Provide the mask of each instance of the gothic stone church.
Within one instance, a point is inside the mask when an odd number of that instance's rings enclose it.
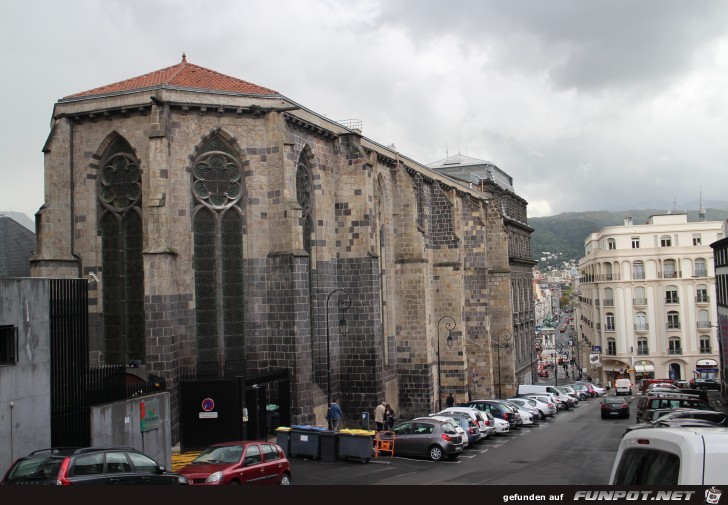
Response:
[[[32,276],[99,279],[89,285],[90,362],[96,365],[141,362],[146,372],[162,376],[172,385],[183,369],[214,370],[227,377],[287,368],[291,378],[292,424],[324,423],[329,382],[333,399],[338,398],[349,419],[385,400],[403,417],[427,414],[438,407],[438,394],[454,393],[456,401],[495,396],[500,376],[504,394],[513,394],[515,384],[531,377],[533,328],[530,249],[525,200],[492,181],[478,185],[446,176],[296,103],[275,91],[192,64],[184,59],[177,65],[63,98],[54,107],[51,131],[45,147],[45,202],[37,214],[38,246],[32,261]],[[493,345],[499,333],[511,338],[508,348]],[[339,330],[340,319],[348,321],[346,334]]]

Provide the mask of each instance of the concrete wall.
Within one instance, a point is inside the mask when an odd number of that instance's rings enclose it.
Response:
[[[119,446],[132,447],[148,455],[167,468],[171,469],[171,429],[170,394],[165,392],[131,399],[127,401],[91,407],[91,446]],[[158,428],[143,432],[141,430],[141,412],[140,407],[142,402],[148,404],[153,399],[158,399],[159,405],[159,421]]]
[[[50,372],[49,285],[47,279],[0,279],[0,326],[11,326],[17,329],[18,360],[16,364],[0,365],[0,476],[4,473],[14,460],[35,450],[51,447],[50,412]]]

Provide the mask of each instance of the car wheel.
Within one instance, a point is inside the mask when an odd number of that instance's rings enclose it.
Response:
[[[429,456],[432,461],[440,461],[444,458],[444,453],[441,447],[437,445],[434,445],[430,447],[429,452]]]
[[[540,412],[540,419],[542,420],[546,419],[547,415],[542,412]]]
[[[291,476],[287,473],[284,473],[281,477],[279,483],[279,485],[290,485],[292,484],[291,480]]]

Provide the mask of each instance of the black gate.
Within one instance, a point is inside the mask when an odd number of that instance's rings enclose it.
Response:
[[[49,279],[50,299],[49,306],[51,377],[50,383],[51,391],[51,443],[54,447],[67,446],[76,446],[81,447],[90,445],[89,399],[87,394],[88,352],[88,288],[86,279]]]
[[[261,373],[248,377],[196,379],[192,373],[179,378],[180,396],[180,451],[200,450],[214,443],[227,441],[253,439],[266,439],[269,433],[279,426],[290,426],[290,386],[288,369]]]

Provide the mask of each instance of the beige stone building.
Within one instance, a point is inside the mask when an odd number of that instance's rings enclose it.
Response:
[[[585,239],[585,256],[579,262],[579,288],[580,299],[575,322],[579,337],[590,345],[589,373],[604,384],[619,377],[631,378],[633,383],[643,378],[668,378],[691,380],[699,370],[717,369],[718,350],[715,273],[711,243],[722,237],[721,222],[711,221],[688,222],[687,213],[674,213],[651,216],[646,224],[635,224],[630,217],[625,218],[624,226],[608,226]]]
[[[291,373],[291,411],[293,423],[322,423],[328,395],[339,399],[350,420],[385,398],[401,416],[427,415],[451,391],[459,403],[471,397],[492,397],[497,388],[493,371],[500,368],[505,395],[514,392],[517,370],[528,369],[533,325],[531,295],[511,293],[514,264],[530,289],[530,251],[525,200],[496,184],[472,185],[448,177],[268,89],[190,63],[184,58],[179,64],[138,77],[63,98],[54,107],[51,131],[45,146],[45,204],[38,213],[38,249],[32,261],[33,276],[92,278],[89,295],[92,364],[141,363],[142,370],[164,377],[172,387],[183,370],[236,376],[283,368]],[[500,350],[501,364],[494,363],[493,335],[504,330],[515,336],[509,349]],[[340,320],[346,320],[346,332],[339,331]]]

